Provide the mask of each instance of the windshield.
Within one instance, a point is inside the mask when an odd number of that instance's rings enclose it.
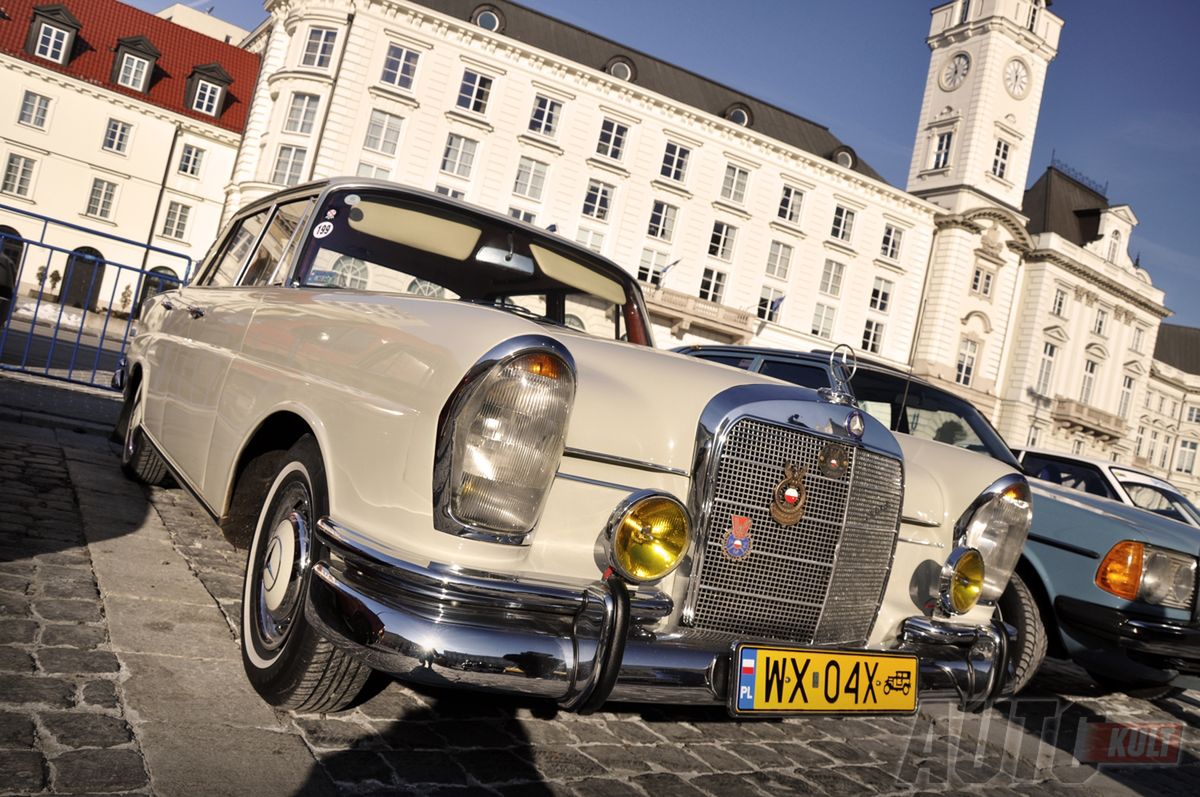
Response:
[[[1177,492],[1155,484],[1151,484],[1135,478],[1131,479],[1131,472],[1113,467],[1112,472],[1129,496],[1132,503],[1138,507],[1178,521],[1195,525],[1200,524],[1200,512],[1187,499]]]
[[[861,407],[894,431],[948,444],[989,455],[1019,470],[1017,461],[999,434],[972,404],[941,389],[908,380],[902,375],[860,368],[850,384]]]
[[[383,293],[484,304],[539,321],[602,337],[650,345],[644,310],[632,281],[612,265],[595,260],[550,236],[542,236],[524,226],[377,189],[333,191],[318,212],[296,275],[302,287]]]

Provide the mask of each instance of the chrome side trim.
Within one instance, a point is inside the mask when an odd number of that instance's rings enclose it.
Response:
[[[939,542],[906,537],[897,537],[898,541],[906,543],[943,549],[946,548],[944,544]]]
[[[433,524],[437,530],[469,539],[508,545],[526,545],[536,526],[520,534],[506,534],[462,521],[453,516],[450,483],[454,433],[459,411],[485,374],[506,361],[531,352],[539,351],[551,354],[562,360],[572,374],[573,384],[577,386],[577,371],[573,357],[564,345],[550,337],[537,334],[529,334],[515,337],[499,343],[485,354],[468,370],[454,390],[441,411],[438,421],[433,474]]]
[[[686,470],[604,453],[568,447],[564,451],[564,456],[642,470],[681,476],[686,478],[690,475]]]
[[[901,515],[901,521],[902,523],[925,528],[937,528],[941,526],[940,522],[925,518],[906,515]]]
[[[641,488],[632,486],[565,473],[560,471],[555,474],[555,478],[587,484],[604,488],[618,490],[624,492],[635,492]]]

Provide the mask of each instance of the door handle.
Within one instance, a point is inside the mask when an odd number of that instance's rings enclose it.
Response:
[[[163,308],[169,311],[173,311],[175,308],[174,304],[169,300],[164,300],[162,303]]]
[[[206,315],[206,311],[202,308],[197,306],[184,304],[180,309],[185,309],[193,319],[198,319],[202,318]],[[174,311],[177,307],[169,300],[163,300],[162,305],[165,310]]]
[[[193,319],[199,319],[205,317],[205,310],[202,308],[194,306],[188,307],[188,311],[190,315]]]

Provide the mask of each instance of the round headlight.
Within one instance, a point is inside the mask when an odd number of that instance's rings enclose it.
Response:
[[[608,529],[611,564],[622,577],[635,582],[653,581],[670,573],[680,562],[688,544],[690,527],[687,511],[679,501],[667,495],[656,493],[639,493],[633,495],[619,506],[610,520]]]
[[[953,551],[942,569],[940,597],[943,610],[951,614],[962,614],[971,610],[979,600],[984,587],[986,570],[983,557],[977,549],[960,547]]]

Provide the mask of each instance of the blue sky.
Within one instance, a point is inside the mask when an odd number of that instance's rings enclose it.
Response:
[[[1052,154],[1108,189],[1110,203],[1130,205],[1140,220],[1129,244],[1176,315],[1167,321],[1200,327],[1200,243],[1188,232],[1200,223],[1200,52],[1194,41],[1200,30],[1200,3],[1188,0],[1055,0],[1051,9],[1065,21],[1058,57],[1050,66],[1030,172],[1030,182],[1043,172]],[[523,4],[689,69],[826,125],[895,186],[905,184],[929,57],[925,40],[932,0],[632,0],[523,0]],[[256,0],[205,0],[194,5],[244,27],[253,28],[265,16]],[[164,0],[138,0],[134,4],[152,11],[170,4]]]

